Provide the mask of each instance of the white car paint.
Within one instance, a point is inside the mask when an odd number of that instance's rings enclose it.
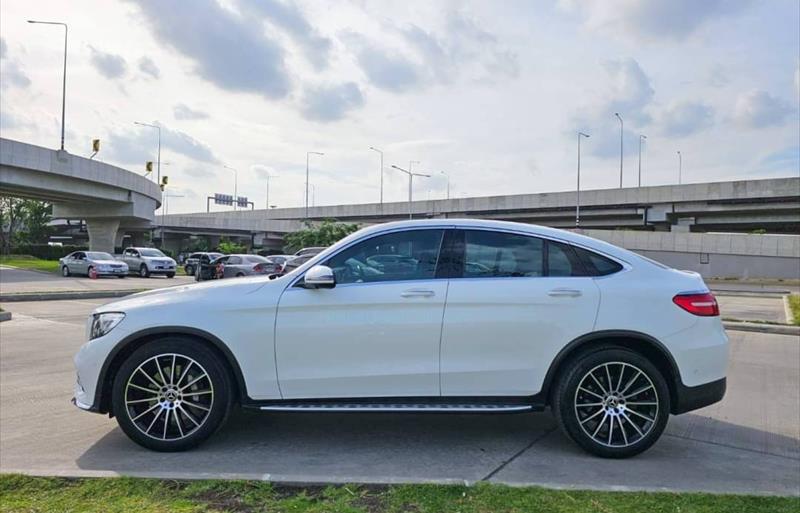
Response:
[[[141,293],[96,309],[94,313],[123,312],[125,317],[114,330],[85,344],[74,358],[80,381],[75,393],[78,407],[94,406],[101,368],[118,343],[139,332],[182,326],[207,333],[224,343],[240,367],[248,398],[255,401],[297,398],[419,396],[533,395],[540,391],[547,370],[558,352],[577,337],[604,330],[632,330],[659,340],[676,362],[682,382],[689,387],[725,377],[728,343],[719,317],[695,317],[671,302],[679,292],[708,290],[699,275],[668,269],[634,253],[587,237],[547,227],[494,221],[446,219],[391,223],[365,228],[330,247],[287,276],[273,280],[263,277],[208,282]],[[352,244],[385,232],[410,229],[455,228],[507,231],[565,242],[605,255],[623,265],[622,271],[606,277],[440,279],[403,282],[357,283],[316,290],[294,287],[305,271]],[[416,289],[427,293],[403,295]]]

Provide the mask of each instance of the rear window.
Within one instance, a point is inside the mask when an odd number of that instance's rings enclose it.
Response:
[[[613,274],[623,269],[622,265],[612,260],[591,251],[576,247],[572,247],[578,256],[586,269],[589,275],[596,276],[603,276]]]
[[[566,244],[553,241],[547,241],[547,275],[553,277],[560,277],[583,276],[592,275],[592,273],[587,273],[584,265],[574,251],[572,247]]]

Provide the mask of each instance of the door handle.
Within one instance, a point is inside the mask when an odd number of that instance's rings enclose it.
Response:
[[[552,289],[552,290],[548,291],[548,295],[552,297],[578,297],[582,295],[582,291],[575,289],[562,288]]]
[[[415,297],[432,297],[436,294],[433,290],[425,289],[410,289],[402,292],[400,296],[406,298]]]

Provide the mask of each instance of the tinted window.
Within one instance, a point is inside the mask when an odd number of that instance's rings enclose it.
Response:
[[[565,276],[587,276],[583,265],[574,252],[572,247],[566,244],[550,241],[548,241],[548,250],[547,254],[548,268],[548,276],[564,277]]]
[[[595,276],[603,276],[615,273],[622,270],[622,266],[618,263],[612,260],[591,251],[582,248],[574,247],[574,249],[589,274]]]
[[[142,256],[149,257],[165,257],[165,256],[160,250],[156,249],[144,249],[140,252]]]
[[[242,263],[242,258],[238,256],[230,256],[226,263],[229,265],[238,265]]]
[[[430,279],[434,278],[439,251],[444,230],[411,230],[376,236],[348,248],[327,260],[325,264],[333,269],[338,283],[352,283]]]
[[[269,261],[265,258],[257,255],[252,255],[245,257],[247,261],[247,262],[256,264],[259,263],[264,263]]]
[[[464,234],[464,250],[463,277],[473,278],[478,277],[534,277],[543,275],[543,241],[538,238],[508,233],[474,230],[466,230]]]

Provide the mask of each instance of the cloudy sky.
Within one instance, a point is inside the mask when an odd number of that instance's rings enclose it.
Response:
[[[325,152],[310,159],[316,205],[379,200],[379,157],[369,146],[384,149],[386,167],[395,164],[435,175],[415,181],[415,198],[443,198],[448,172],[453,197],[567,190],[575,186],[576,130],[592,134],[583,144],[582,182],[587,189],[619,185],[619,112],[624,120],[624,183],[636,185],[639,134],[646,134],[642,180],[646,186],[677,181],[677,150],[682,151],[684,182],[787,176],[800,174],[800,3],[796,0],[714,0],[408,1],[324,0],[62,1],[4,0],[0,6],[0,129],[2,136],[56,148],[59,136],[63,31],[59,27],[26,24],[27,19],[57,20],[70,24],[67,91],[67,151],[88,156],[93,137],[103,140],[99,159],[139,172],[156,154],[155,130],[135,126],[134,120],[162,126],[162,173],[170,176],[171,212],[204,211],[207,194],[233,192],[233,173],[225,165],[238,169],[239,191],[264,208],[267,173],[272,174],[270,203],[283,207],[303,205],[306,151]],[[385,170],[385,200],[405,200],[407,179],[394,169]]]

